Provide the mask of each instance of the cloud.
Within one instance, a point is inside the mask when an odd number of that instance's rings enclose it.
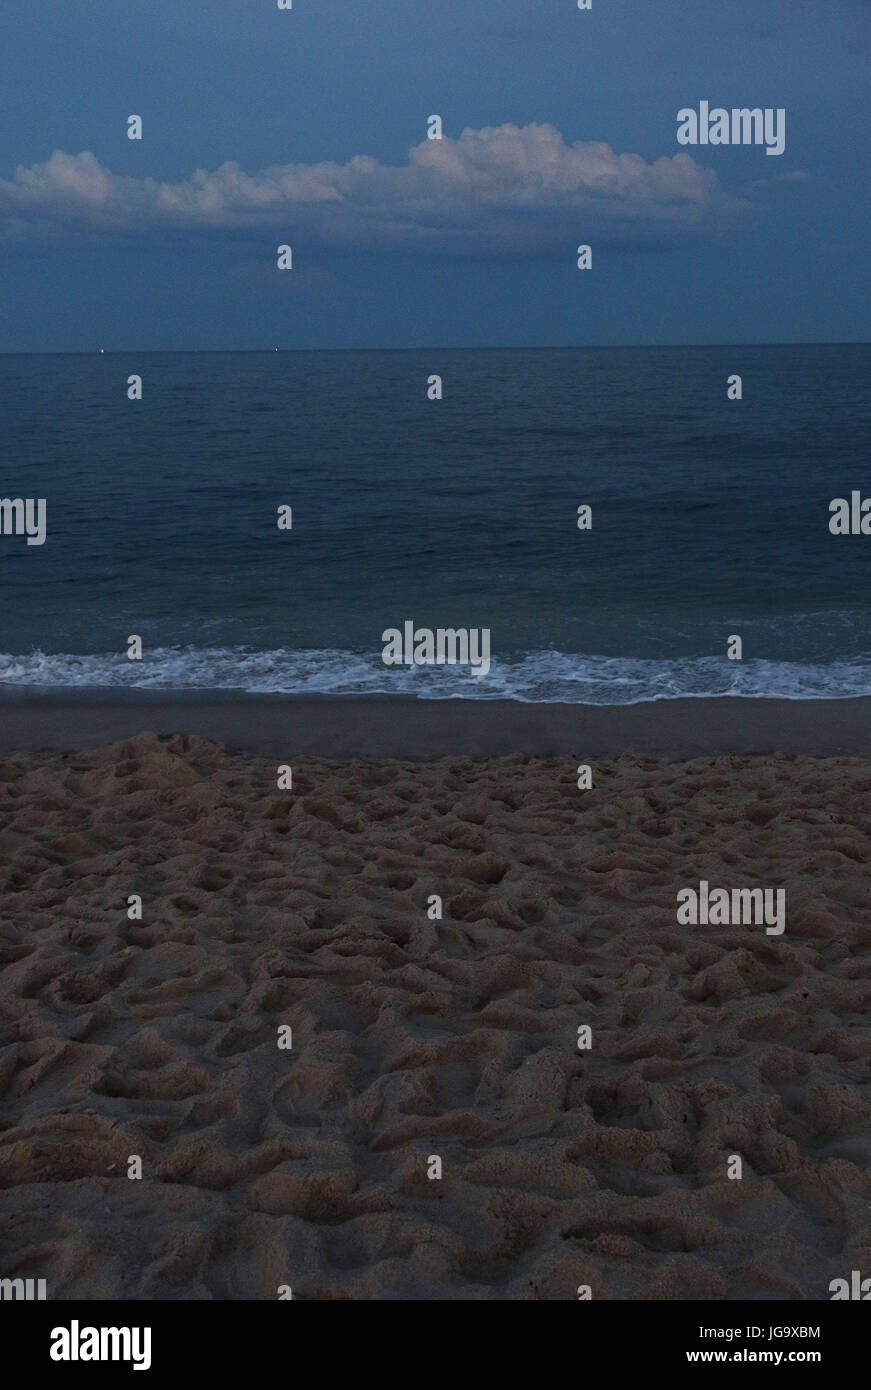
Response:
[[[562,247],[601,235],[621,243],[664,243],[711,234],[749,206],[725,193],[713,171],[704,169],[683,151],[648,163],[638,154],[616,154],[607,143],[569,143],[549,124],[464,129],[458,139],[426,140],[411,150],[406,165],[393,168],[361,154],[344,164],[330,163],[274,165],[252,175],[231,161],[211,172],[199,169],[181,183],[113,175],[90,152],[73,156],[56,150],[47,162],[17,169],[11,180],[0,180],[0,236],[7,243],[26,244],[58,236],[121,239],[212,235],[267,234],[299,244],[376,249],[396,247],[518,252]]]
[[[814,183],[814,177],[806,170],[794,170],[774,174],[765,179],[754,180],[748,187],[764,196],[770,205],[773,196],[782,191],[788,196],[795,193],[807,195],[810,191]]]

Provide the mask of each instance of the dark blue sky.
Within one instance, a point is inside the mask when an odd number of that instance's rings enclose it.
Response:
[[[570,0],[301,0],[285,13],[271,0],[3,0],[0,12],[0,351],[295,347],[836,341],[868,339],[868,171],[871,166],[871,4],[866,0],[597,0],[587,13]],[[786,150],[777,158],[758,147],[679,147],[676,112],[704,100],[714,105],[786,108]],[[574,251],[581,241],[593,245],[593,270],[577,271]],[[443,117],[445,141],[425,142],[427,116]],[[294,270],[275,270],[276,247],[293,245]],[[126,139],[130,114],[144,118],[143,141]]]

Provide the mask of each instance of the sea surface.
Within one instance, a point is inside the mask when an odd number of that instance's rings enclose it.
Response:
[[[0,683],[57,686],[225,687],[256,691],[374,693],[617,704],[690,695],[847,696],[871,693],[871,536],[831,536],[828,503],[857,489],[871,498],[869,451],[871,346],[49,355],[0,355],[0,496],[47,499],[47,543],[29,547],[22,536],[0,536]],[[396,668],[382,664],[382,632],[410,620],[423,627],[489,627],[493,662],[486,677],[458,667]],[[742,375],[744,400],[727,400],[727,377]],[[141,663],[125,657],[131,633],[145,644]],[[143,400],[126,398],[130,374],[143,376]],[[593,506],[592,531],[576,527],[580,504]],[[293,530],[277,529],[277,508],[293,507]],[[426,397],[431,374],[443,377],[444,399]],[[743,640],[743,661],[726,658],[731,635]]]

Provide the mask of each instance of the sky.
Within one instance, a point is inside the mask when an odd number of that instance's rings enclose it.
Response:
[[[869,341],[868,180],[871,163],[871,0],[596,0],[583,12],[574,0],[294,0],[290,11],[264,0],[1,0],[0,34],[0,352],[538,346]],[[784,108],[786,149],[775,157],[759,146],[681,146],[676,113],[704,102],[723,107]],[[277,269],[278,246],[291,245],[293,270]],[[592,268],[577,269],[578,245],[592,247]],[[426,139],[431,115],[441,116],[443,140]],[[128,140],[129,116],[142,117],[142,140]]]

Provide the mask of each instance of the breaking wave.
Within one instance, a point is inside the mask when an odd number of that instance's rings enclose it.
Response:
[[[422,698],[506,699],[527,702],[627,705],[649,700],[725,696],[800,698],[844,698],[871,694],[871,654],[821,664],[749,660],[734,662],[714,656],[657,660],[547,651],[528,652],[503,660],[493,659],[487,675],[475,675],[469,667],[386,667],[378,655],[342,650],[257,650],[241,647],[198,648],[189,646],[150,649],[144,662],[130,662],[122,654],[47,654],[37,650],[28,655],[0,654],[0,686],[231,690],[263,693],[360,695],[397,694]]]

